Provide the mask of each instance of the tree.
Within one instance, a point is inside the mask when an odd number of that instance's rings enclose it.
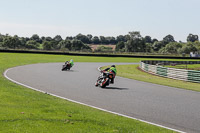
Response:
[[[108,44],[108,40],[105,40],[107,39],[103,36],[100,36],[100,42],[103,44]]]
[[[140,34],[140,32],[136,31],[132,32],[129,32],[129,38],[128,40],[125,44],[125,51],[130,52],[144,52],[145,50],[145,44],[144,40]]]
[[[107,43],[108,44],[116,44],[116,42],[115,37],[106,37]]]
[[[145,43],[145,52],[149,52],[149,53],[153,52],[153,44],[151,43]]]
[[[130,35],[128,34],[124,36],[126,41],[126,42],[131,39]]]
[[[65,40],[71,40],[75,39],[71,36],[68,36],[68,38],[67,36]]]
[[[46,41],[44,36],[41,37],[42,42]]]
[[[165,53],[178,54],[180,48],[182,48],[182,43],[172,42],[169,43],[164,47],[159,50],[160,53]]]
[[[87,37],[91,40],[93,36],[91,34],[87,34]]]
[[[88,43],[86,44],[90,43],[90,42],[87,36],[84,35],[79,33],[75,38],[78,40],[82,41],[84,43]]]
[[[4,42],[3,41],[4,36],[0,34],[0,42]]]
[[[20,48],[22,44],[19,37],[17,35],[13,35],[15,36],[13,37],[15,41],[15,46],[16,48]]]
[[[95,44],[99,44],[100,42],[99,37],[98,36],[94,36],[92,39],[92,42]]]
[[[91,34],[87,34],[87,38],[89,39],[89,43],[90,45],[92,41],[92,37],[93,37]]]
[[[145,36],[144,39],[145,43],[152,43],[152,40],[150,36]]]
[[[39,43],[38,43],[34,40],[29,40],[28,42],[27,40],[26,47],[26,48],[33,49],[38,49],[39,45]]]
[[[57,35],[52,39],[49,37],[45,39],[46,41],[50,42],[51,48],[52,49],[60,49],[59,45],[58,47],[59,42],[61,42],[63,40],[61,36],[59,35]]]
[[[130,38],[130,39],[134,39],[132,40],[137,39],[141,39],[143,37],[141,36],[139,31],[132,31],[134,32],[129,32]]]
[[[154,38],[152,41],[152,43],[158,42],[158,40]]]
[[[163,38],[163,42],[164,46],[169,43],[171,42],[175,42],[174,37],[173,36],[169,34],[170,35],[168,35]]]
[[[82,41],[78,40],[76,40],[76,39],[72,41],[72,50],[76,51],[77,50],[81,50],[84,45],[84,43]]]
[[[153,43],[153,50],[155,51],[159,51],[159,49],[160,49],[163,47],[163,43],[161,41],[157,41]]]
[[[54,40],[58,42],[58,43],[63,40],[61,36],[60,35],[56,35],[53,39]]]
[[[197,48],[199,53],[200,53],[200,42],[199,41],[195,41],[194,44],[196,48]]]
[[[50,37],[45,37],[44,41],[45,40],[46,41],[50,41],[54,40]]]
[[[198,37],[198,35],[189,34],[187,38],[187,42],[194,42],[199,40]]]
[[[21,48],[25,48],[26,42],[27,42],[27,38],[21,37],[20,40],[21,44]]]
[[[3,42],[2,46],[4,47],[11,48],[15,48],[15,43],[14,39],[10,36],[7,36],[3,38]]]
[[[191,52],[197,52],[198,50],[194,43],[190,42],[187,43],[183,45],[183,46],[179,51],[179,53],[183,53],[188,54]]]
[[[124,51],[125,46],[125,42],[121,41],[117,43],[116,46],[115,50],[118,51]]]
[[[91,53],[92,50],[90,46],[86,44],[84,44],[81,49],[83,51],[88,51],[86,52],[90,51]]]
[[[44,41],[43,44],[43,49],[46,50],[51,50],[52,48],[51,43],[48,41]]]
[[[21,44],[20,40],[19,40],[18,36],[10,37],[12,36],[5,36],[3,39],[2,46],[5,47],[14,49],[20,46]]]
[[[119,42],[126,42],[128,40],[124,37],[126,36],[120,35],[116,37],[116,41]]]
[[[3,37],[0,33],[0,49],[3,45]]]
[[[145,50],[145,44],[143,40],[138,38],[139,39],[136,39],[132,40],[132,39],[127,41],[127,43],[125,43],[125,51],[128,52],[144,52]]]
[[[4,37],[1,33],[0,35],[0,47],[3,47],[3,39]]]
[[[60,49],[66,49],[67,48],[69,50],[73,49],[72,48],[72,44],[70,40],[62,40],[64,41],[60,41],[58,45]]]
[[[39,43],[42,43],[42,41],[38,35],[37,34],[33,34],[31,38],[30,39],[35,41]]]
[[[51,45],[52,49],[58,50],[59,48],[59,44],[58,46],[59,42],[54,40],[53,40],[51,41],[46,41],[49,42]]]

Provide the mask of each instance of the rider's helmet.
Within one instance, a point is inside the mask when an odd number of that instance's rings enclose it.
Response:
[[[73,62],[73,59],[69,60],[72,62]]]
[[[111,65],[111,67],[115,67],[115,65]]]

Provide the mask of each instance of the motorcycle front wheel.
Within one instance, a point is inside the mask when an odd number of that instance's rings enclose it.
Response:
[[[101,88],[105,88],[108,84],[109,85],[108,81],[109,83],[109,79],[107,77],[100,85]]]

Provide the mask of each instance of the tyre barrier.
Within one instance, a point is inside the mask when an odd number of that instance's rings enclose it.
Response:
[[[163,77],[170,78],[178,80],[188,81],[191,82],[200,83],[200,71],[196,70],[192,70],[180,69],[166,67],[160,66],[163,65],[175,65],[192,64],[200,64],[200,61],[158,61],[144,60],[146,61],[141,61],[139,67],[144,71],[151,74],[157,75]]]

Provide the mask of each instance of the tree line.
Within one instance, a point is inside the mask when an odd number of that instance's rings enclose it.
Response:
[[[64,39],[59,35],[54,36],[56,37],[43,37],[45,36],[40,37],[36,34],[32,35],[29,39],[29,37],[18,37],[17,35],[13,36],[7,35],[9,34],[4,35],[0,34],[0,48],[17,49],[32,49],[49,50],[53,50],[76,51],[92,51],[89,45],[89,44],[93,44],[116,45],[116,47],[115,51],[120,52],[139,52],[158,53],[179,54],[183,54],[183,53],[187,54],[191,52],[200,52],[200,45],[198,35],[189,34],[187,37],[187,42],[180,42],[175,41],[174,37],[170,34],[166,36],[161,40],[160,41],[157,39],[153,38],[153,39],[149,36],[142,37],[139,31],[133,31],[131,32],[130,32],[126,35],[120,35],[116,37],[108,36],[109,37],[101,36],[93,36],[90,34],[87,35],[79,34],[73,37],[72,36],[68,36]],[[112,49],[104,46],[100,46],[96,51],[98,52],[105,51],[112,51]]]
[[[159,41],[157,39],[153,39],[149,36],[142,37],[140,34],[141,33],[137,31],[135,32],[129,32],[128,37],[129,37],[126,42],[122,41],[117,43],[116,46],[116,51],[129,52],[144,52],[153,53],[172,54],[188,54],[191,52],[195,53],[200,52],[200,44],[199,40],[198,35],[189,34],[187,37],[187,42],[183,42],[179,41],[180,42],[175,41],[174,37],[171,35],[170,34],[164,37],[163,40]]]

